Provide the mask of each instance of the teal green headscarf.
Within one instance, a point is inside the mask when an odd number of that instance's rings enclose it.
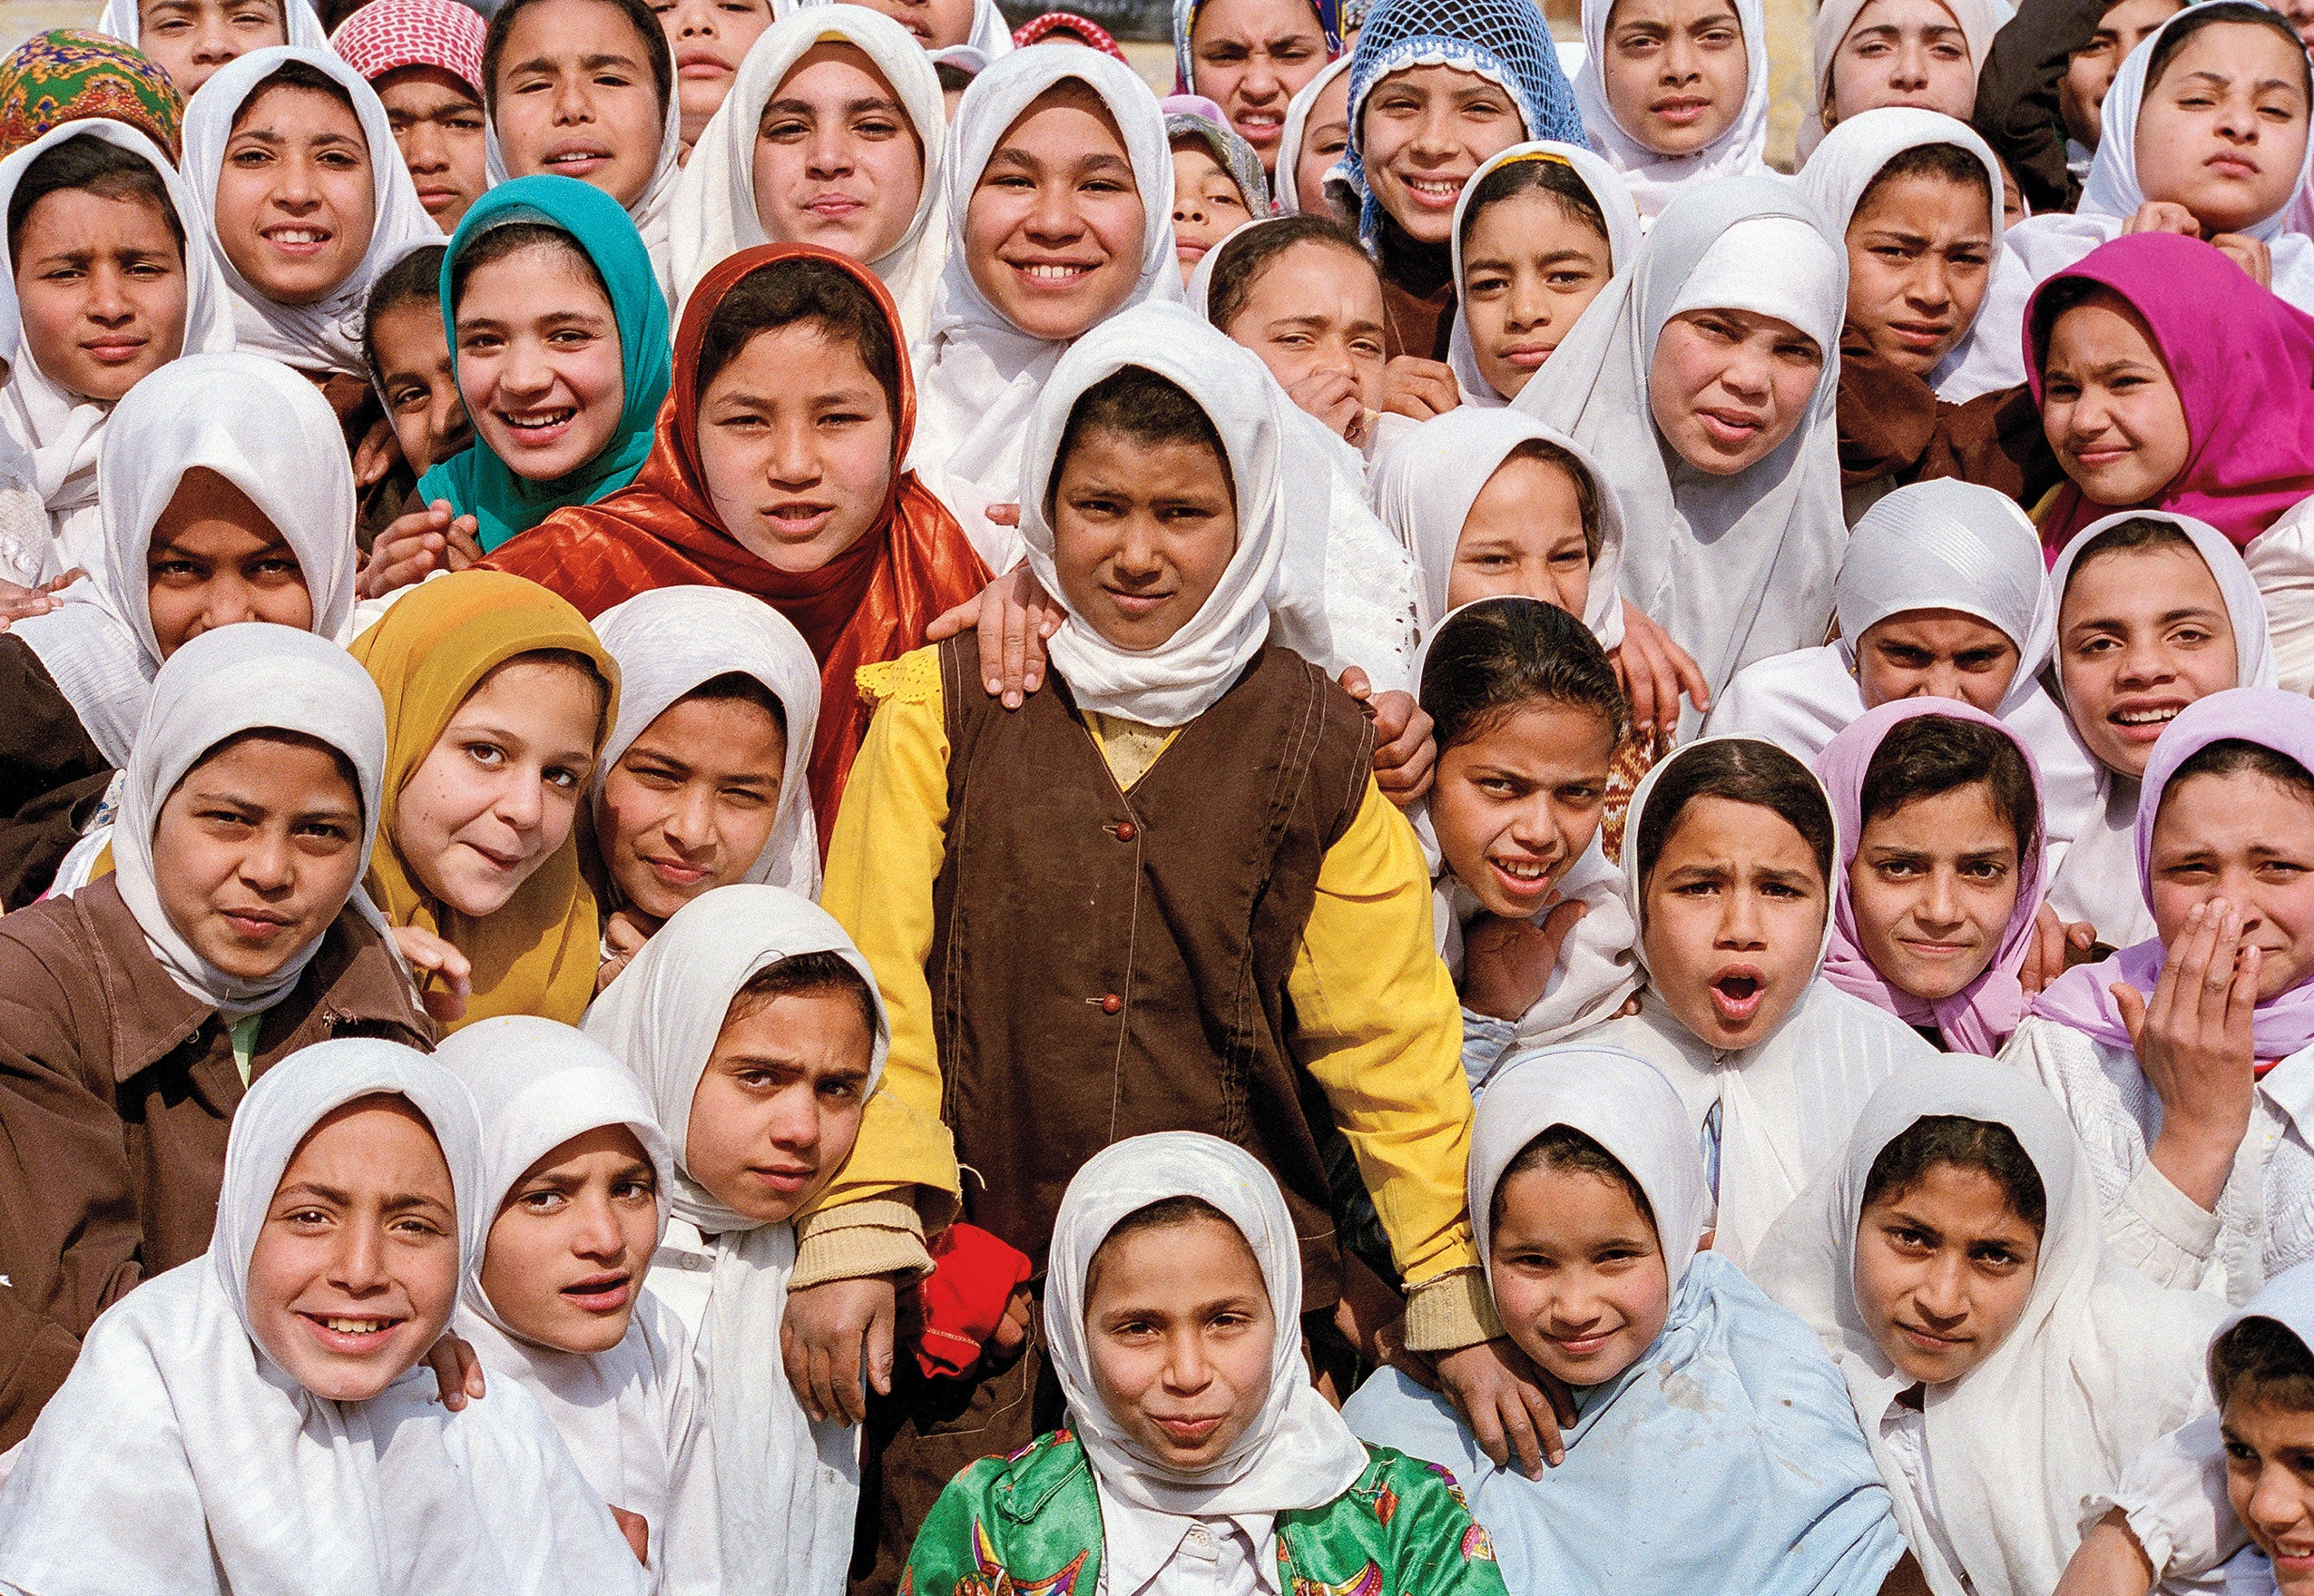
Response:
[[[454,266],[463,251],[483,234],[499,226],[523,222],[548,225],[567,234],[593,264],[608,290],[621,346],[624,396],[616,432],[600,454],[564,477],[534,482],[516,475],[481,441],[425,473],[417,487],[426,504],[446,498],[456,514],[474,514],[485,553],[537,524],[557,508],[597,502],[628,485],[651,454],[658,414],[672,385],[672,345],[669,313],[645,247],[623,207],[608,194],[575,178],[535,174],[490,189],[466,211],[445,253],[440,278],[441,308],[456,361],[456,315],[451,289]]]

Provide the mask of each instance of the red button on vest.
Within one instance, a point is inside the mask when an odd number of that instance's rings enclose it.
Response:
[[[1123,1004],[1122,997],[1114,994],[1108,994],[1100,1000],[1100,1006],[1105,1013],[1113,1015],[1121,1013]]]
[[[1131,821],[1125,821],[1119,824],[1115,828],[1114,835],[1120,842],[1131,842],[1137,834],[1137,828]]]

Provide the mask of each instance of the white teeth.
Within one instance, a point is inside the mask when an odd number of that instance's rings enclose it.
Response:
[[[327,1327],[335,1332],[346,1334],[372,1334],[383,1329],[389,1321],[379,1319],[358,1319],[334,1317],[325,1317],[322,1321]]]
[[[1451,196],[1458,193],[1463,185],[1459,182],[1409,179],[1407,183],[1408,187],[1419,192],[1442,196]]]
[[[2179,712],[2174,707],[2157,710],[2137,710],[2117,712],[2113,718],[2120,723],[2125,725],[2144,725],[2164,723],[2174,719]]]
[[[1067,265],[1032,265],[1025,269],[1028,275],[1041,279],[1054,280],[1064,280],[1082,275],[1090,269]]]
[[[538,429],[559,425],[571,417],[574,412],[566,408],[535,416],[516,416],[509,414],[505,418],[509,426],[521,430]]]
[[[1541,880],[1548,876],[1548,867],[1532,862],[1497,858],[1492,861],[1505,873],[1519,880]]]
[[[277,242],[295,244],[320,243],[329,236],[325,232],[307,230],[281,229],[271,231],[268,236]]]

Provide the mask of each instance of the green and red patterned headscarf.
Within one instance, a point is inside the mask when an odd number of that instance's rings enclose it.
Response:
[[[16,152],[64,122],[99,117],[119,122],[143,132],[175,162],[181,156],[181,101],[165,72],[133,46],[87,30],[57,30],[34,36],[0,60],[0,158]]]

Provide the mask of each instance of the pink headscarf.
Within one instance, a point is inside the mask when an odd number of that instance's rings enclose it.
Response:
[[[456,0],[372,0],[346,17],[330,40],[331,49],[371,83],[387,73],[408,66],[435,66],[454,73],[481,96],[485,25],[478,13]]]
[[[2135,848],[2142,890],[2151,908],[2149,866],[2152,831],[2166,788],[2182,763],[2213,742],[2238,739],[2273,750],[2314,772],[2314,700],[2275,688],[2240,687],[2209,695],[2182,711],[2157,740],[2142,784],[2135,829]],[[2044,990],[2032,1012],[2065,1023],[2108,1045],[2133,1051],[2133,1044],[2109,987],[2117,983],[2129,984],[2151,999],[2167,954],[2158,938],[2138,944],[2095,965],[2071,970]],[[2257,1004],[2253,1013],[2253,1049],[2260,1060],[2278,1060],[2314,1044],[2314,979]]]
[[[2191,437],[2186,464],[2155,498],[2143,506],[2194,516],[2213,525],[2239,547],[2266,530],[2283,512],[2314,492],[2314,318],[2256,284],[2225,255],[2205,242],[2170,233],[2141,233],[2116,238],[2039,285],[2027,307],[2024,329],[2028,379],[2035,404],[2042,402],[2044,349],[2035,348],[2035,328],[2041,300],[2058,283],[2081,278],[2102,284],[2127,300],[2144,319],[2179,393]],[[2111,513],[2066,483],[2042,524],[2043,542],[2051,558],[2091,523]]]
[[[1991,1056],[2025,1014],[2028,1004],[2016,975],[2031,948],[2035,916],[2045,889],[2044,826],[2040,826],[2020,861],[2016,901],[1991,963],[1975,980],[1947,998],[1927,1001],[1897,988],[1870,963],[1858,937],[1848,880],[1863,834],[1862,791],[1870,762],[1887,736],[1900,723],[1934,714],[1986,726],[2010,739],[2023,754],[2037,796],[2041,794],[2040,773],[2032,751],[2005,723],[1960,701],[1938,698],[1907,698],[1870,710],[1832,739],[1817,760],[1817,771],[1833,808],[1840,855],[1834,880],[1830,942],[1821,974],[1841,990],[1892,1013],[1911,1025],[1936,1025],[1949,1050]]]

